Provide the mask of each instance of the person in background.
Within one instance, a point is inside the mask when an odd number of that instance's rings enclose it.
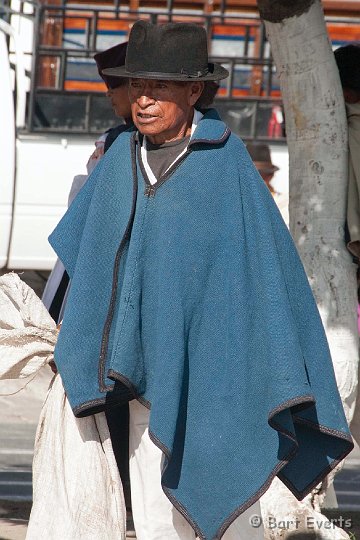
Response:
[[[274,189],[271,184],[271,181],[276,171],[280,168],[273,164],[271,158],[270,150],[269,146],[265,144],[255,143],[248,143],[246,147],[259,173],[263,179],[270,191],[273,195],[276,193]]]
[[[349,155],[348,160],[348,188],[345,237],[347,247],[357,265],[358,299],[357,315],[358,319],[358,332],[360,333],[360,219],[360,44],[354,43],[336,49],[334,53],[336,62],[339,72],[347,114]],[[358,444],[360,444],[360,393],[358,389],[354,413],[350,426],[352,435]],[[360,363],[359,365],[358,381],[360,381]]]
[[[100,141],[103,144],[98,144],[89,161],[91,164],[91,170],[96,165],[96,161],[108,150],[119,134],[133,125],[131,114],[131,108],[128,96],[128,81],[126,78],[122,81],[110,76],[105,75],[102,71],[106,68],[122,66],[125,61],[127,46],[127,41],[94,55],[94,58],[97,64],[99,74],[105,82],[107,89],[106,95],[110,101],[115,115],[124,121],[117,126],[108,130],[101,136]]]
[[[248,143],[246,147],[255,166],[271,193],[275,201],[286,224],[289,225],[288,197],[288,194],[282,193],[278,193],[273,187],[271,183],[275,173],[280,169],[272,163],[271,155],[269,146],[267,144],[257,143]]]
[[[348,124],[349,161],[348,176],[347,219],[347,226],[349,238],[347,238],[347,246],[350,252],[355,258],[358,264],[360,259],[360,44],[350,44],[339,48],[334,52],[335,58],[339,72],[346,108]]]
[[[87,170],[87,175],[76,175],[73,180],[68,199],[68,205],[69,207],[99,161],[115,140],[119,134],[128,129],[133,125],[131,117],[131,108],[128,93],[128,79],[122,79],[116,78],[103,74],[103,69],[111,67],[118,67],[124,65],[127,47],[127,42],[117,45],[99,53],[95,54],[94,58],[96,62],[99,74],[104,81],[107,87],[106,95],[109,99],[115,114],[122,122],[117,126],[108,130],[97,139],[95,143],[95,149],[89,158],[86,166]],[[55,264],[54,268],[50,275],[43,293],[42,300],[45,306],[57,324],[62,320],[69,288],[69,277],[62,263],[58,259]]]

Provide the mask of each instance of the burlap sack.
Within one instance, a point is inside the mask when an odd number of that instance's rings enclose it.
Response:
[[[56,375],[51,384],[41,412],[35,441],[33,471],[33,504],[26,539],[31,540],[45,539],[50,540],[126,540],[126,511],[121,481],[112,449],[109,431],[104,412],[81,419],[75,419],[66,397],[60,376]],[[58,332],[56,326],[38,297],[16,274],[6,274],[0,278],[0,394],[2,380],[9,395],[9,380],[13,381],[18,390],[31,381],[42,367],[52,360]]]
[[[112,449],[108,427],[104,413],[78,419],[74,417],[64,391],[60,376],[56,375],[53,381],[42,409],[36,435],[33,468],[33,505],[26,540],[37,540],[44,538],[51,540],[126,540],[126,513],[122,487],[114,455]]]

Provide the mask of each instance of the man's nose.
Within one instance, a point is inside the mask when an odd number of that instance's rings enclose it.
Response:
[[[141,88],[140,94],[138,97],[137,101],[138,105],[142,108],[145,108],[153,104],[155,100],[152,94],[152,92],[151,88],[147,83],[145,86]]]
[[[155,99],[148,95],[142,94],[143,95],[139,96],[138,101],[137,99],[138,104],[141,108],[145,108],[153,104]]]

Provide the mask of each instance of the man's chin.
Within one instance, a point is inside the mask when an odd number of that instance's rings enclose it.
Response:
[[[157,125],[156,127],[155,122],[151,123],[144,123],[136,121],[137,122],[134,122],[139,132],[143,135],[151,136],[155,136],[161,133],[161,129]]]

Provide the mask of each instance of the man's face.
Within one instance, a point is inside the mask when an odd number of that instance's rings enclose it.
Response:
[[[115,114],[119,117],[126,118],[131,118],[131,108],[129,100],[128,91],[128,81],[126,78],[119,87],[113,88],[108,88],[106,94],[110,101]]]
[[[183,137],[189,134],[189,124],[191,128],[193,108],[204,87],[203,82],[182,83],[171,81],[160,80],[138,79],[130,79],[129,86],[129,96],[134,124],[142,134],[146,135],[152,143],[159,144],[172,141]]]

